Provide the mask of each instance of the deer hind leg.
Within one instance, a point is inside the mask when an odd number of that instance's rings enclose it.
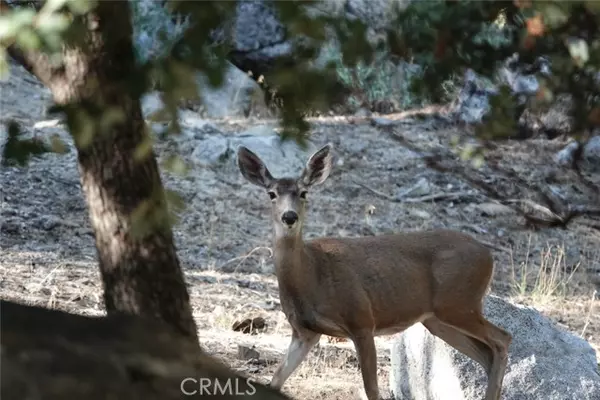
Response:
[[[321,335],[310,331],[302,331],[300,334],[295,328],[293,330],[291,341],[286,354],[283,360],[278,367],[274,374],[269,386],[276,389],[280,389],[284,383],[303,361],[309,352],[319,340]]]
[[[353,342],[357,353],[363,381],[365,393],[368,400],[379,400],[379,396],[377,372],[377,356],[373,333],[371,332],[361,332],[360,334],[350,336]]]
[[[460,332],[487,345],[492,354],[492,362],[488,374],[488,384],[485,396],[485,400],[500,400],[503,379],[505,374],[508,358],[508,349],[512,339],[509,333],[486,320],[482,315],[480,309],[472,310],[461,309],[461,310],[445,308],[436,310],[436,317],[445,325],[451,326]]]
[[[478,340],[464,334],[457,329],[449,325],[444,324],[438,319],[434,317],[421,322],[432,335],[436,336],[460,352],[471,358],[482,366],[489,377],[493,362],[493,353],[490,347],[486,344]]]

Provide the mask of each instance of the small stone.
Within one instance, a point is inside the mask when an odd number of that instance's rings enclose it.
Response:
[[[397,124],[397,122],[393,120],[387,118],[379,117],[375,117],[371,118],[371,125],[377,127],[388,127]]]
[[[255,334],[266,329],[267,325],[265,319],[261,317],[257,317],[253,318],[247,318],[241,321],[237,321],[233,324],[232,329],[234,331],[241,332],[245,334]]]
[[[590,169],[592,171],[600,171],[600,136],[593,137],[584,145],[583,154],[582,154],[585,165],[585,167]]]
[[[554,158],[554,162],[559,165],[567,167],[573,164],[575,151],[579,148],[580,144],[574,141],[569,144],[557,153],[555,154]]]
[[[230,149],[229,140],[222,136],[208,136],[205,140],[200,141],[192,153],[192,156],[196,162],[202,165],[215,165],[224,161],[232,156],[233,150]]]
[[[254,349],[254,345],[252,348],[246,346],[240,345],[238,345],[238,358],[242,360],[260,359],[260,353]]]
[[[42,217],[37,220],[37,224],[38,228],[48,231],[49,231],[53,230],[61,225],[62,225],[62,220],[56,217],[52,216],[45,216],[43,217]]]
[[[417,209],[411,209],[409,212],[410,215],[413,216],[423,219],[427,220],[431,218],[431,214],[428,212],[423,210]]]
[[[14,235],[19,234],[21,229],[19,224],[18,224],[14,222],[5,222],[1,224],[0,225],[0,232],[4,233],[5,234],[12,234]]]
[[[513,214],[515,211],[511,208],[502,204],[494,203],[483,203],[477,204],[474,208],[480,212],[482,216],[487,216],[496,217],[494,216]]]

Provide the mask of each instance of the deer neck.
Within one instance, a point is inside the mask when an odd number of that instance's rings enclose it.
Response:
[[[307,256],[301,231],[293,236],[280,236],[276,235],[274,241],[274,254],[276,275],[279,279],[288,282],[295,282],[301,277],[306,275],[306,271],[310,263],[307,262]]]

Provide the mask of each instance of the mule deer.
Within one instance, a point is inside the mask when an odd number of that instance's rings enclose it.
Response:
[[[296,178],[274,178],[264,163],[255,153],[244,147],[238,149],[238,167],[248,181],[265,189],[271,201],[271,216],[274,232],[274,259],[282,308],[292,328],[292,339],[284,359],[278,367],[269,385],[278,390],[300,364],[322,335],[349,338],[354,344],[358,357],[366,396],[370,400],[378,400],[377,360],[374,336],[395,334],[420,321],[430,332],[484,367],[488,377],[485,400],[499,400],[508,357],[508,348],[513,338],[509,333],[487,321],[482,314],[482,300],[487,290],[493,271],[493,259],[488,248],[466,234],[449,230],[435,230],[355,238],[321,238],[304,242],[302,233],[305,217],[308,189],[326,181],[332,168],[332,146],[328,143],[310,157],[301,175]]]

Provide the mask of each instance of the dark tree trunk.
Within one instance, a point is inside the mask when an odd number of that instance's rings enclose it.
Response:
[[[79,42],[65,46],[63,66],[52,66],[42,54],[20,53],[14,49],[12,54],[49,87],[57,104],[63,107],[77,147],[80,176],[95,236],[100,268],[104,286],[104,297],[107,313],[123,312],[157,318],[166,322],[187,336],[197,340],[196,326],[193,319],[187,291],[173,241],[171,228],[166,222],[167,206],[157,164],[153,152],[149,152],[139,160],[134,155],[138,146],[148,139],[138,96],[131,89],[133,80],[137,78],[132,39],[131,17],[128,1],[124,0],[98,1],[96,8],[82,19],[86,27]],[[120,113],[120,121],[107,125],[106,110]],[[133,219],[132,214],[141,206],[147,208],[142,217]],[[91,140],[86,140],[86,131],[91,129],[94,134]],[[82,119],[83,111],[87,112],[88,119]],[[143,231],[137,229],[143,219]]]

